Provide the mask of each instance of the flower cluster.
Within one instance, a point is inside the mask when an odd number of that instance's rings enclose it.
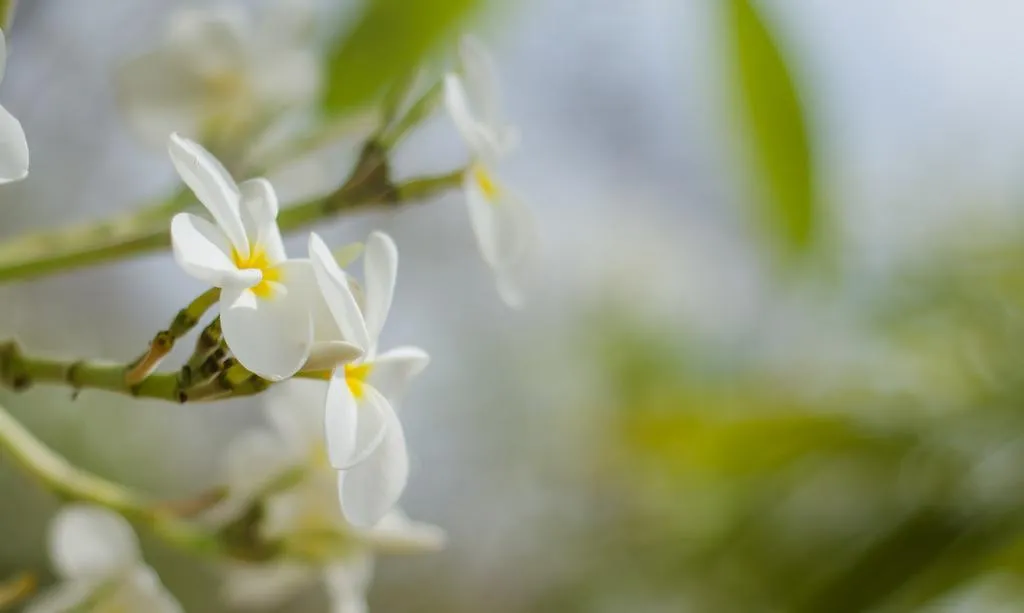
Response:
[[[177,265],[210,288],[179,315],[171,329],[159,333],[146,355],[96,386],[139,394],[170,347],[216,302],[218,315],[202,334],[194,356],[161,397],[185,402],[190,391],[205,389],[197,398],[212,399],[225,390],[238,391],[220,380],[237,374],[257,392],[276,384],[266,409],[270,427],[243,433],[227,449],[224,496],[196,520],[227,557],[225,596],[235,604],[271,606],[311,583],[322,582],[337,612],[363,612],[375,553],[428,551],[442,547],[445,537],[441,529],[409,520],[397,506],[409,476],[409,457],[399,407],[409,383],[429,365],[429,354],[414,345],[382,349],[379,341],[395,296],[399,250],[389,235],[372,231],[363,244],[339,250],[362,255],[361,274],[349,272],[319,235],[311,231],[300,258],[287,254],[278,220],[280,209],[276,188],[264,177],[237,182],[229,170],[248,167],[237,162],[284,112],[310,103],[319,86],[318,55],[303,45],[302,24],[284,24],[277,15],[256,26],[234,9],[208,8],[177,12],[161,47],[126,64],[119,76],[119,104],[143,137],[166,140],[171,164],[206,213],[177,212],[170,221],[170,242]],[[500,297],[512,307],[523,304],[523,277],[531,262],[536,241],[532,221],[522,201],[498,177],[496,167],[519,139],[502,117],[493,63],[479,43],[466,39],[461,48],[461,68],[439,80],[431,92],[443,91],[446,108],[471,157],[465,169],[448,175],[445,185],[457,185],[460,176],[479,250],[495,276]],[[182,609],[143,560],[134,531],[120,514],[156,526],[159,514],[134,502],[82,496],[99,506],[77,504],[63,508],[50,527],[51,560],[62,582],[31,603],[29,612],[123,610],[173,613]],[[28,171],[28,146],[19,122],[0,107],[0,184],[25,177]],[[80,389],[85,368],[79,362],[59,371],[65,382]],[[6,56],[0,32],[0,77]],[[432,109],[439,97],[423,94]]]

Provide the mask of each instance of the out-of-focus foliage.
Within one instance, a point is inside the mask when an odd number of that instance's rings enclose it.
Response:
[[[363,9],[350,30],[341,34],[333,43],[327,55],[327,75],[323,97],[323,106],[327,113],[342,113],[370,102],[391,84],[412,72],[420,65],[427,54],[437,49],[440,43],[452,40],[463,20],[482,4],[482,0],[418,0],[414,2],[403,0],[367,0]]]
[[[814,169],[802,105],[792,76],[770,29],[750,0],[727,0],[722,6],[725,29],[723,36],[730,46],[730,75],[735,84],[738,111],[741,115],[749,161],[756,173],[756,199],[762,208],[760,218],[764,227],[772,232],[782,248],[796,253],[811,247],[820,218],[814,191]]]

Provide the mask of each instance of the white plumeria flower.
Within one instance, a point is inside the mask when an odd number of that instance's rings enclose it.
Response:
[[[316,295],[316,287],[308,259],[287,259],[277,222],[278,202],[272,185],[266,179],[253,179],[238,185],[213,156],[198,144],[175,134],[170,137],[169,149],[172,162],[183,180],[206,208],[216,223],[188,213],[180,213],[173,218],[171,226],[172,246],[177,262],[191,276],[221,289],[220,304],[221,325],[226,343],[240,363],[255,374],[270,380],[287,378],[299,370],[309,357],[313,338],[311,298]],[[339,345],[350,357],[355,349]]]
[[[164,42],[160,47],[125,64],[118,73],[118,98],[120,106],[137,132],[150,143],[162,143],[168,133],[177,132],[199,135],[202,141],[216,145],[216,151],[235,150],[287,111],[306,107],[316,100],[320,85],[320,58],[308,40],[313,14],[307,2],[282,0],[258,21],[252,20],[243,4],[233,3],[180,9],[172,14]]]
[[[0,184],[16,181],[26,177],[29,169],[29,153],[26,136],[20,122],[0,105]],[[0,30],[0,80],[2,80],[6,67],[7,57],[5,36]]]
[[[155,572],[143,562],[137,539],[130,525],[121,516],[101,507],[78,504],[63,508],[51,524],[49,538],[50,558],[62,582],[32,602],[25,613],[65,613],[72,611],[146,613],[179,613],[182,609],[172,595],[164,588]]]
[[[338,507],[336,470],[328,463],[324,442],[323,383],[295,379],[284,385],[285,397],[276,397],[273,390],[265,409],[272,428],[254,430],[242,435],[228,447],[226,480],[229,487],[228,518],[240,515],[255,501],[262,500],[265,511],[260,527],[262,538],[283,543],[291,553],[309,557],[308,563],[293,560],[254,564],[235,564],[226,569],[225,598],[235,606],[272,608],[319,582],[325,587],[335,613],[361,613],[366,611],[365,595],[372,577],[373,558],[376,553],[411,553],[437,550],[444,545],[444,533],[437,527],[410,521],[397,509],[393,510],[377,525],[367,530],[356,528],[345,520]],[[267,486],[294,469],[302,470],[300,479],[284,488],[266,493]]]
[[[501,112],[499,87],[492,58],[479,42],[467,37],[460,46],[464,77],[452,73],[445,77],[445,99],[448,112],[470,152],[471,163],[462,179],[470,218],[483,259],[494,272],[501,297],[509,306],[518,307],[523,304],[523,277],[528,271],[535,247],[535,231],[531,214],[521,199],[507,188],[497,176],[495,168],[501,158],[518,144],[517,130],[506,124]]]
[[[351,290],[349,281],[320,237],[314,233],[310,236],[309,253],[315,276],[330,316],[330,321],[317,321],[317,338],[344,338],[363,350],[363,357],[333,369],[328,387],[325,411],[327,450],[331,465],[339,470],[339,493],[343,512],[353,524],[365,527],[377,523],[397,502],[407,482],[409,461],[403,428],[393,405],[400,399],[408,382],[428,365],[429,356],[417,347],[401,347],[377,354],[377,340],[391,306],[397,273],[398,255],[394,242],[385,234],[376,231],[368,237],[364,251],[365,290],[362,310]]]

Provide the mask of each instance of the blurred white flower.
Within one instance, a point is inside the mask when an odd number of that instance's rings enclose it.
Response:
[[[523,283],[536,247],[536,237],[533,219],[524,202],[496,177],[495,167],[501,158],[518,143],[518,131],[504,122],[500,105],[500,91],[492,58],[479,42],[467,37],[460,46],[464,77],[449,73],[445,78],[445,99],[448,112],[470,152],[472,161],[463,178],[463,184],[470,218],[483,259],[494,272],[501,297],[509,306],[518,307],[524,303]]]
[[[236,606],[273,607],[320,581],[325,587],[336,613],[356,613],[366,611],[365,594],[371,581],[374,553],[408,553],[437,550],[444,545],[444,534],[439,528],[410,521],[396,508],[370,530],[357,529],[345,520],[338,506],[336,471],[329,464],[324,446],[323,383],[312,381],[293,380],[284,385],[284,397],[271,396],[266,408],[271,428],[255,430],[242,435],[228,448],[226,462],[230,514],[240,515],[255,501],[261,500],[265,506],[260,535],[269,541],[282,543],[289,559],[261,564],[233,564],[226,569],[225,598]],[[272,485],[296,469],[299,473],[278,488]]]
[[[0,105],[0,184],[16,181],[26,177],[29,169],[29,152],[26,137],[20,122]],[[7,58],[6,43],[4,35],[0,30],[0,80],[2,80],[6,68]]]
[[[221,289],[220,316],[225,341],[238,361],[249,370],[267,379],[280,380],[297,372],[307,360],[312,344],[311,298],[316,295],[316,286],[308,260],[288,260],[277,223],[278,201],[272,185],[266,179],[253,179],[237,185],[216,158],[196,143],[175,134],[170,137],[169,150],[172,161],[179,174],[213,218],[217,225],[190,213],[180,213],[173,218],[171,225],[172,246],[177,262],[191,276]]]
[[[347,339],[363,350],[363,357],[334,368],[328,385],[325,413],[327,450],[330,464],[339,470],[339,491],[342,508],[349,521],[362,527],[374,525],[396,504],[406,485],[409,463],[403,428],[393,405],[400,400],[409,381],[427,366],[430,357],[417,347],[400,347],[377,355],[378,337],[389,312],[397,274],[398,254],[394,241],[384,233],[373,232],[367,240],[364,255],[365,287],[362,309],[350,287],[350,281],[320,237],[314,233],[310,236],[309,255],[328,313],[316,318],[317,339]]]
[[[136,537],[131,527],[121,516],[101,507],[78,504],[63,508],[51,524],[49,539],[50,558],[62,582],[33,601],[26,609],[26,613],[63,613],[74,611],[145,613],[179,613],[182,609],[172,595],[164,588],[155,572],[143,562]]]
[[[159,47],[126,63],[117,74],[118,102],[134,129],[148,142],[162,144],[171,132],[193,134],[220,154],[235,153],[291,109],[302,109],[317,97],[320,85],[320,55],[309,45],[313,13],[309,2],[289,0],[275,3],[259,21],[252,20],[243,4],[232,3],[210,6],[182,8],[172,14],[165,39]]]

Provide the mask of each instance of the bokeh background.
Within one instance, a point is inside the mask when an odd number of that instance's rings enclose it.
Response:
[[[1024,5],[1007,0],[754,1],[798,90],[811,153],[817,230],[806,249],[759,214],[746,126],[738,119],[731,23],[720,0],[526,0],[492,4],[471,27],[497,55],[509,117],[523,129],[523,146],[507,165],[507,179],[530,200],[543,236],[543,263],[522,313],[503,307],[477,254],[460,196],[330,222],[319,229],[332,245],[360,239],[373,227],[391,232],[401,251],[398,294],[383,344],[414,343],[429,349],[434,362],[413,390],[404,410],[415,467],[403,505],[411,516],[446,528],[451,544],[442,554],[381,560],[370,602],[377,612],[688,612],[1021,611],[1024,597],[1024,173],[1024,38],[1018,36]],[[31,177],[0,190],[0,238],[121,212],[175,188],[175,176],[164,152],[140,143],[117,110],[112,83],[120,62],[151,47],[177,3],[152,0],[24,0],[8,37],[9,61],[0,100],[25,126],[32,152]],[[181,407],[53,388],[0,398],[41,439],[89,470],[165,498],[185,498],[217,483],[219,458],[233,435],[263,419],[259,399]],[[164,253],[0,287],[0,337],[16,336],[32,351],[127,360],[200,289]],[[24,569],[47,569],[44,530],[58,503],[0,453],[0,578]],[[148,558],[188,611],[220,611],[214,569],[144,537]],[[439,114],[403,146],[394,164],[401,175],[452,169],[465,154],[450,123]],[[310,171],[280,178],[286,196],[345,175],[331,156]],[[290,611],[323,610],[322,596],[312,593]],[[782,138],[771,154],[786,157],[794,143]]]

